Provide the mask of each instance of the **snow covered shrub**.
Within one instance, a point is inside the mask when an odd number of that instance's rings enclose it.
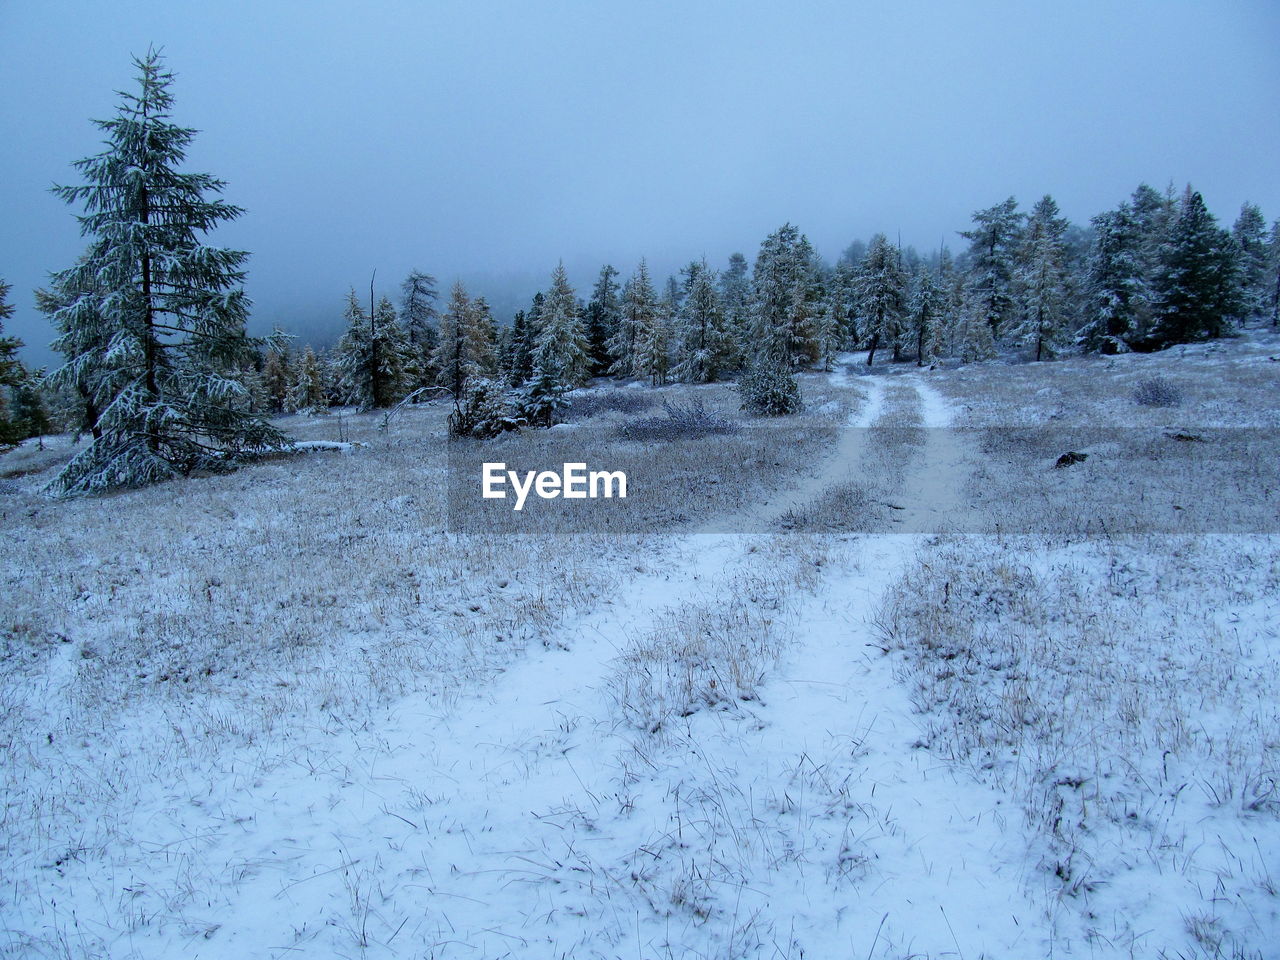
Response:
[[[448,419],[449,436],[487,439],[505,432],[519,430],[526,422],[510,401],[506,391],[500,383],[484,378],[478,378],[467,385]]]
[[[646,392],[631,390],[606,393],[585,394],[571,398],[567,407],[566,414],[569,419],[578,419],[591,417],[610,412],[616,412],[626,414],[635,414],[647,411],[654,406],[655,399]]]
[[[565,399],[566,387],[554,376],[543,373],[538,375],[520,395],[517,402],[520,415],[528,425],[536,427],[551,427],[556,421],[558,412],[564,409],[569,402]]]
[[[693,403],[683,406],[667,401],[663,401],[664,415],[635,420],[620,424],[617,435],[624,440],[645,441],[671,441],[681,439],[697,439],[712,435],[722,435],[735,433],[740,429],[738,424],[705,409],[700,399],[696,399]]]
[[[1134,402],[1144,406],[1165,407],[1179,406],[1182,402],[1182,394],[1178,387],[1166,378],[1158,376],[1141,380],[1133,393]]]
[[[798,382],[793,374],[788,370],[768,365],[757,365],[744,374],[738,385],[744,411],[760,416],[782,416],[797,413],[803,409]]]

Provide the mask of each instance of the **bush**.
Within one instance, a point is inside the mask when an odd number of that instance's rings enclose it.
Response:
[[[502,385],[492,380],[478,379],[468,384],[455,404],[455,411],[448,416],[448,428],[450,437],[463,437],[487,439],[505,432],[519,430],[526,422],[525,418],[515,409]]]
[[[670,441],[682,439],[698,439],[706,436],[736,433],[740,428],[738,424],[706,410],[699,399],[686,406],[680,406],[667,401],[663,403],[664,415],[630,421],[618,427],[618,435],[621,439],[636,441]]]
[[[529,426],[550,428],[557,421],[557,415],[569,404],[565,397],[567,390],[555,377],[540,373],[519,396],[518,403],[519,414]]]
[[[1153,377],[1141,381],[1136,388],[1133,395],[1134,402],[1144,406],[1163,407],[1171,407],[1180,405],[1182,401],[1182,394],[1178,387],[1170,381],[1162,377]]]
[[[756,365],[739,380],[738,388],[742,401],[742,410],[758,416],[782,416],[796,413],[803,409],[798,381],[790,370],[776,366]]]
[[[616,412],[626,414],[637,414],[651,409],[655,402],[654,398],[646,392],[635,390],[619,390],[606,393],[597,393],[580,395],[571,398],[566,409],[566,418],[571,419],[579,419],[595,416],[609,412]]]

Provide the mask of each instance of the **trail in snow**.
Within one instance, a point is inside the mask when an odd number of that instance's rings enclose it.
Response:
[[[347,950],[352,954],[451,957],[630,957],[742,955],[767,932],[786,956],[792,942],[814,957],[906,950],[927,954],[1039,953],[1039,929],[1021,894],[1020,849],[1006,849],[1000,797],[960,777],[917,747],[912,706],[878,647],[871,620],[885,589],[913,559],[917,537],[901,534],[844,538],[845,562],[801,609],[797,642],[755,708],[691,718],[692,736],[662,747],[621,728],[603,688],[618,652],[669,606],[724,594],[735,573],[757,564],[750,535],[691,534],[666,568],[638,576],[613,603],[567,627],[562,648],[531,654],[445,717],[425,698],[407,698],[379,734],[385,748],[370,756],[337,737],[323,768],[280,773],[244,792],[232,826],[206,841],[202,857],[239,866],[228,891],[210,899],[208,941],[172,925],[168,943],[135,941],[135,948],[203,957]],[[922,379],[912,378],[929,439],[908,473],[907,499],[920,528],[929,528],[963,479],[964,451],[947,445],[950,408]],[[872,427],[888,411],[884,383],[864,377],[869,396],[817,477],[751,516],[764,524],[855,475]],[[624,854],[637,851],[651,863],[623,868]],[[709,844],[707,863],[698,862],[698,837]]]

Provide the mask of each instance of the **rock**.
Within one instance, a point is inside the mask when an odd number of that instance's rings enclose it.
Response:
[[[1061,468],[1066,467],[1083,462],[1087,459],[1088,453],[1072,452],[1066,452],[1056,460],[1055,468]]]

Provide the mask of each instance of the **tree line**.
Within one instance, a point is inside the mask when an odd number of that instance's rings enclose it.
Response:
[[[342,405],[377,408],[448,397],[455,403],[454,432],[475,435],[552,422],[565,392],[604,376],[652,383],[738,381],[746,409],[780,415],[799,408],[798,370],[829,367],[840,351],[866,350],[866,362],[980,361],[1011,350],[1041,361],[1072,351],[1148,351],[1229,334],[1245,324],[1280,324],[1280,220],[1268,226],[1259,207],[1246,203],[1230,230],[1220,226],[1197,191],[1138,187],[1129,199],[1082,226],[1070,224],[1047,194],[1025,213],[1013,197],[974,213],[957,255],[943,248],[924,254],[881,233],[853,243],[830,265],[795,226],[787,223],[766,237],[752,262],[734,252],[720,270],[701,257],[659,282],[642,259],[626,277],[606,264],[582,297],[560,264],[545,289],[507,323],[497,323],[487,302],[456,282],[443,300],[432,275],[416,270],[403,280],[398,301],[347,294],[344,332],[333,349],[297,348],[281,333],[260,340],[245,334],[249,303],[243,292],[245,253],[205,245],[204,233],[244,212],[220,199],[221,180],[179,170],[194,132],[170,122],[172,76],[154,51],[137,60],[138,90],[124,95],[115,117],[95,123],[107,134],[104,152],[75,163],[85,183],[54,188],[66,202],[83,207],[78,219],[89,244],[77,263],[56,273],[35,298],[58,334],[54,344],[66,362],[50,373],[27,370],[17,359],[18,340],[0,337],[0,443],[11,444],[61,425],[92,437],[56,481],[63,492],[89,492],[226,467],[288,443],[269,417]],[[12,312],[0,283],[0,321]]]

